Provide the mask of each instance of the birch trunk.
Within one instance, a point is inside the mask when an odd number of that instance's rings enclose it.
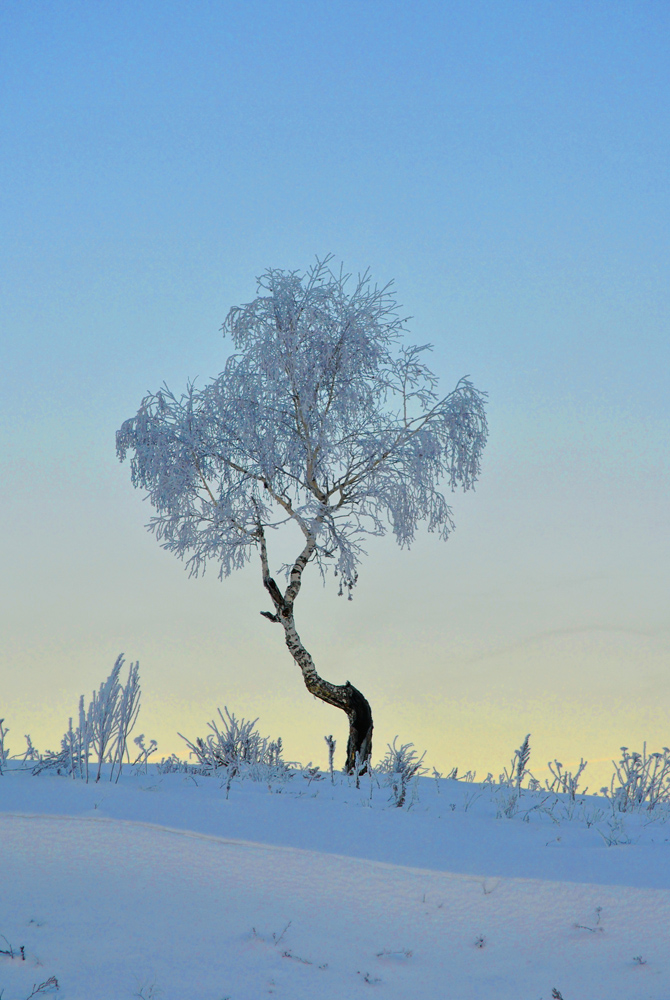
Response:
[[[349,721],[349,736],[347,746],[346,769],[348,773],[354,773],[358,762],[360,770],[364,770],[371,756],[373,723],[370,705],[362,693],[348,681],[342,685],[335,685],[322,678],[317,672],[311,656],[304,646],[296,629],[292,609],[286,609],[279,612],[279,619],[284,628],[286,645],[301,670],[305,686],[310,693],[321,700],[345,712]]]
[[[373,723],[370,705],[362,693],[348,681],[342,685],[337,685],[325,680],[318,674],[311,656],[304,646],[295,626],[293,607],[301,586],[302,573],[313,552],[316,544],[314,536],[308,535],[305,547],[293,566],[286,592],[282,594],[274,579],[270,576],[264,534],[260,525],[257,532],[260,546],[263,575],[263,583],[275,606],[275,613],[261,612],[264,617],[283,626],[286,645],[294,660],[300,668],[306,688],[315,697],[345,712],[349,721],[349,734],[345,767],[348,773],[353,773],[358,766],[361,773],[365,770],[371,756]]]

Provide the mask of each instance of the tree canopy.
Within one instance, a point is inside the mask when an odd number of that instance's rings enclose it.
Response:
[[[124,423],[116,437],[119,459],[132,450],[132,484],[145,489],[156,512],[149,525],[165,548],[186,559],[190,572],[197,574],[213,559],[223,577],[246,563],[258,545],[257,527],[275,528],[290,519],[316,538],[313,558],[324,572],[331,566],[347,588],[356,582],[365,534],[384,535],[390,526],[399,545],[410,546],[420,522],[446,539],[454,525],[443,487],[470,489],[476,482],[487,434],[483,395],[464,377],[446,397],[436,395],[437,379],[423,361],[429,346],[404,346],[400,340],[406,329],[389,286],[377,289],[365,273],[348,295],[346,274],[331,272],[328,257],[305,274],[269,269],[259,280],[260,295],[251,303],[231,309],[222,328],[235,347],[221,374],[200,389],[192,382],[180,397],[165,387],[145,397],[137,415]]]

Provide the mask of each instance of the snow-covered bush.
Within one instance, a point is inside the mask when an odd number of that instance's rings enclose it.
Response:
[[[670,802],[670,749],[665,746],[661,752],[657,752],[647,755],[645,741],[642,753],[629,751],[627,747],[621,747],[622,757],[618,764],[613,761],[615,771],[612,777],[609,789],[605,787],[600,790],[610,799],[616,811],[625,812],[645,806],[651,812],[659,802]]]
[[[117,782],[122,770],[123,760],[127,755],[127,741],[136,721],[140,706],[139,663],[130,664],[125,686],[120,680],[120,673],[125,661],[122,653],[117,658],[109,677],[92,696],[88,709],[84,711],[84,696],[80,696],[78,726],[74,729],[71,717],[68,728],[61,741],[60,751],[47,751],[32,768],[33,774],[49,771],[89,780],[89,764],[97,765],[95,780],[100,781],[103,764],[110,764],[110,782],[116,773]]]
[[[409,743],[397,746],[397,735],[391,744],[387,744],[387,753],[380,763],[377,770],[383,775],[384,783],[391,789],[391,800],[398,808],[402,807],[405,802],[409,783],[426,773],[428,769],[423,766],[425,752],[419,757],[413,743]]]
[[[221,725],[214,719],[207,724],[211,732],[205,738],[199,737],[193,742],[179,734],[186,743],[192,756],[197,760],[201,773],[211,773],[224,770],[230,781],[234,777],[248,777],[253,780],[268,781],[285,779],[289,773],[288,765],[282,757],[283,747],[281,737],[276,740],[261,736],[256,727],[257,719],[252,720],[238,719],[224,706],[225,715],[218,709]]]

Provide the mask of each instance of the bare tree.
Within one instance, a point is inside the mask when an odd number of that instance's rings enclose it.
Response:
[[[445,398],[436,394],[437,378],[422,361],[426,346],[402,346],[406,320],[400,318],[390,285],[378,289],[366,272],[349,289],[350,276],[332,271],[329,256],[303,274],[270,269],[258,281],[258,297],[248,304],[230,310],[222,329],[235,345],[222,373],[201,389],[190,383],[179,399],[166,387],[144,398],[137,415],[124,423],[117,434],[117,454],[122,461],[130,451],[132,485],[145,489],[156,512],[148,525],[164,548],[176,553],[196,576],[211,559],[218,563],[220,579],[244,565],[257,551],[272,610],[260,613],[283,628],[286,645],[301,670],[306,687],[313,695],[347,713],[350,727],[346,765],[350,772],[370,757],[373,724],[369,702],[351,683],[333,684],[320,676],[296,629],[294,610],[308,562],[338,577],[340,594],[352,595],[366,535],[383,536],[390,526],[399,546],[410,546],[420,521],[445,540],[454,526],[444,487],[470,489],[477,480],[487,433],[483,395],[464,377]],[[299,555],[283,569],[287,582],[281,588],[271,573],[267,545],[268,532],[288,524],[297,525],[302,535]]]

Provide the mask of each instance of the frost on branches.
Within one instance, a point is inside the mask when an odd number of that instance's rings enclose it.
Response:
[[[117,434],[117,454],[122,461],[130,451],[132,485],[146,490],[156,513],[148,525],[163,546],[185,560],[191,574],[197,575],[213,559],[223,579],[257,553],[272,609],[261,614],[283,627],[286,643],[311,693],[346,712],[350,723],[347,770],[371,756],[372,716],[366,698],[348,682],[340,686],[321,679],[295,628],[294,609],[307,563],[315,563],[324,577],[330,569],[339,579],[339,592],[352,596],[366,535],[384,535],[390,526],[399,545],[409,547],[421,522],[445,540],[454,526],[444,487],[470,489],[478,478],[487,432],[483,394],[464,377],[445,398],[437,393],[437,379],[423,361],[429,346],[402,346],[405,328],[389,286],[374,287],[367,272],[349,289],[350,276],[332,271],[327,257],[303,274],[270,269],[259,280],[259,295],[252,303],[231,309],[222,328],[235,347],[221,374],[201,389],[190,383],[179,398],[166,387],[145,397],[136,416],[126,421]],[[269,571],[267,532],[292,522],[301,530],[303,542],[294,562],[285,567],[287,583],[281,588]]]

